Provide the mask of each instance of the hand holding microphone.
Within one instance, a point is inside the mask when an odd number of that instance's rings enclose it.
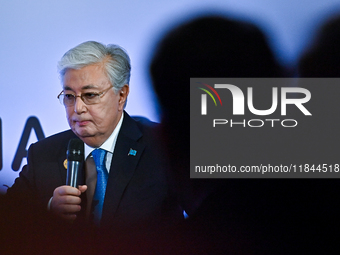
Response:
[[[79,184],[83,184],[84,174],[82,170],[83,168],[82,166],[84,162],[84,143],[79,139],[70,139],[67,152],[67,174],[66,185],[58,187],[54,190],[53,197],[51,203],[50,209],[53,213],[62,218],[73,221],[78,216],[75,214],[81,210],[81,205],[80,207],[81,200],[80,195],[87,190],[87,186]]]

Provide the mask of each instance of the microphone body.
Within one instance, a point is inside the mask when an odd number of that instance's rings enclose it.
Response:
[[[66,185],[67,185],[78,188],[79,185],[83,184],[84,180],[84,174],[82,170],[83,169],[84,157],[84,142],[77,138],[70,140],[68,145],[67,156],[67,174]]]

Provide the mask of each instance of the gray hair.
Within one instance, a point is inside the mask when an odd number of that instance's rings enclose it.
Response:
[[[104,61],[105,65],[105,69],[108,76],[114,88],[116,94],[125,84],[129,84],[131,67],[130,63],[130,59],[128,55],[124,49],[117,45],[112,44],[106,45],[93,41],[89,41],[81,44],[73,48],[66,52],[58,63],[58,71],[62,80],[68,68],[69,69],[80,69],[86,66],[93,64],[100,63]]]

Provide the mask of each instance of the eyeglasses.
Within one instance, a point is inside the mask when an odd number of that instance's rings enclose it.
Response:
[[[112,86],[103,91],[98,93],[92,92],[81,93],[81,95],[76,95],[69,93],[70,94],[65,94],[64,91],[61,91],[61,92],[57,97],[62,105],[64,105],[67,107],[74,106],[75,102],[77,97],[80,97],[83,102],[87,105],[91,105],[96,104],[100,102],[100,98],[104,96],[107,91],[110,91],[108,90],[114,87],[111,85]]]

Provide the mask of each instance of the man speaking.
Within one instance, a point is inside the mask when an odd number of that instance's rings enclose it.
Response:
[[[16,206],[27,209],[35,205],[34,211],[44,210],[67,222],[86,222],[96,228],[117,230],[121,229],[150,227],[181,218],[181,211],[174,199],[169,182],[167,163],[160,146],[159,125],[142,118],[135,120],[128,115],[124,110],[129,92],[130,62],[128,55],[122,48],[116,45],[105,45],[92,41],[81,44],[65,53],[59,62],[58,67],[62,84],[62,90],[58,98],[65,108],[68,122],[71,129],[42,140],[30,146],[27,159],[28,163],[23,169],[12,187],[8,189],[7,198]],[[80,138],[84,143],[84,163],[81,169],[84,177],[83,183],[77,187],[66,186],[67,166],[67,149],[69,141],[74,138]]]

